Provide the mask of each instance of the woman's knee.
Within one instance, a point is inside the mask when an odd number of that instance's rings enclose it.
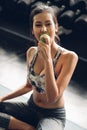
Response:
[[[10,116],[6,114],[0,112],[0,127],[7,129],[10,121]]]
[[[50,118],[46,119],[42,119],[39,123],[37,127],[37,130],[51,130],[49,129],[56,130],[64,130],[64,128],[63,124],[60,120],[56,119],[53,119]]]

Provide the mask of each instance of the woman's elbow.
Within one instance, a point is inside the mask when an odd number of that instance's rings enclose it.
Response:
[[[56,101],[60,98],[59,97],[56,93],[56,95],[53,94],[53,95],[47,98],[47,102],[50,104],[52,104],[56,102],[58,102]]]

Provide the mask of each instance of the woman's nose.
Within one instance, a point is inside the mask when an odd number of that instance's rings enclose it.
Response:
[[[41,31],[42,32],[46,32],[47,30],[46,26],[42,26]]]

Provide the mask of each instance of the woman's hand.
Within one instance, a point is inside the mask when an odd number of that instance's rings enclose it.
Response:
[[[45,34],[44,33],[42,39],[43,39],[45,40],[41,40],[41,37],[39,42],[38,45],[38,49],[40,54],[41,52],[40,57],[41,55],[44,60],[45,58],[45,62],[49,60],[50,58],[51,60],[51,41],[50,36],[49,36]]]

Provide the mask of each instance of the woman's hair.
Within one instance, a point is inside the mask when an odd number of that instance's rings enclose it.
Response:
[[[34,16],[45,11],[46,11],[51,14],[52,14],[53,19],[54,23],[54,24],[58,26],[57,15],[57,7],[55,6],[56,7],[52,6],[49,6],[45,4],[41,3],[39,4],[38,4],[31,10],[30,17],[30,27],[31,31],[29,32],[32,32],[33,26],[33,20]],[[56,40],[59,45],[60,39],[58,35],[58,31],[55,36],[55,42]],[[32,37],[32,34],[31,35]]]

